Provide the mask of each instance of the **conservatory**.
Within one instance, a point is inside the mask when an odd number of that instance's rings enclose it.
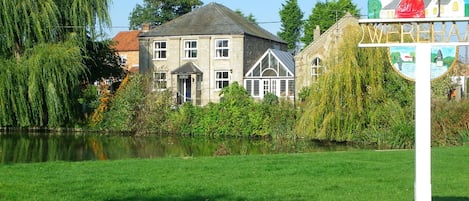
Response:
[[[265,94],[271,93],[280,98],[294,99],[295,92],[294,79],[294,61],[293,56],[291,53],[275,49],[268,49],[263,55],[250,69],[245,75],[244,82],[245,89],[251,96],[262,100]]]

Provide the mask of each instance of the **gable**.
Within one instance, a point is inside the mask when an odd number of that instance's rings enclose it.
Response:
[[[328,43],[332,42],[327,40],[336,35],[333,34],[337,34],[337,30],[339,30],[339,35],[344,33],[341,33],[345,27],[352,25],[353,26],[354,25],[358,26],[358,22],[357,18],[348,13],[338,21],[322,34],[320,35],[318,39],[315,39],[308,45],[298,53],[295,57],[300,58],[304,56],[302,55],[309,54],[312,52],[316,52],[318,49],[323,48],[326,52],[329,47],[331,47]]]
[[[263,77],[294,77],[294,64],[293,57],[290,52],[285,52],[280,50],[272,49],[268,49],[264,54],[250,69],[245,75],[246,78]]]

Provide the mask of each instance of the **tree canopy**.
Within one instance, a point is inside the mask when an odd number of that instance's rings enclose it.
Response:
[[[307,20],[304,24],[304,36],[300,39],[306,46],[313,41],[314,34],[314,30],[318,24],[322,33],[329,29],[333,25],[337,22],[336,21],[343,17],[346,13],[350,13],[351,15],[359,17],[360,11],[355,4],[353,4],[351,0],[338,0],[336,1],[328,1],[324,2],[318,1],[313,8],[312,12]]]
[[[285,4],[282,4],[282,8],[279,12],[281,20],[281,30],[277,35],[288,43],[288,50],[295,50],[301,34],[303,13],[299,7],[297,0],[287,0]]]
[[[378,142],[409,139],[406,143],[396,142],[399,146],[403,144],[411,146],[413,142],[413,116],[412,109],[414,89],[412,83],[403,79],[393,70],[388,61],[387,49],[378,48],[358,48],[358,43],[361,39],[361,31],[359,27],[353,27],[349,26],[346,31],[348,34],[341,40],[338,51],[333,51],[324,64],[328,70],[325,74],[320,77],[318,83],[311,86],[304,111],[298,122],[297,134],[324,140],[343,141],[357,141]]]
[[[96,25],[98,25],[101,32],[103,27],[111,24],[108,12],[108,8],[111,1],[107,0],[98,1],[92,0],[34,0],[28,1],[14,0],[4,1],[0,6],[0,25],[3,29],[0,29],[0,40],[3,44],[0,48],[0,55],[7,56],[14,56],[18,57],[26,49],[38,43],[63,41],[67,39],[66,34],[72,32],[77,33],[83,40],[78,41],[86,41],[87,33],[96,34]]]
[[[31,0],[27,1],[19,0],[11,0],[0,3],[0,44],[0,68],[2,72],[0,82],[0,126],[39,127],[59,127],[71,122],[76,114],[77,92],[80,85],[80,78],[86,71],[84,58],[93,58],[86,47],[87,41],[93,39],[103,31],[103,27],[111,25],[108,10],[111,0]]]
[[[191,11],[199,6],[203,5],[203,2],[199,0],[144,0],[143,5],[137,4],[130,14],[129,19],[129,29],[136,30],[140,28],[142,24],[149,23],[154,26],[160,25],[177,17],[187,13]]]

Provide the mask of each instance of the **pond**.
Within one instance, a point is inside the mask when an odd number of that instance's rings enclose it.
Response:
[[[0,164],[57,161],[114,160],[136,158],[186,157],[195,157],[221,155],[241,155],[264,154],[293,153],[298,153],[328,151],[343,151],[361,149],[373,149],[373,147],[364,147],[335,143],[314,141],[305,139],[287,140],[277,140],[234,138],[223,138],[189,137],[165,135],[137,136],[115,135],[106,135],[91,133],[72,133],[58,134],[36,133],[0,133]]]

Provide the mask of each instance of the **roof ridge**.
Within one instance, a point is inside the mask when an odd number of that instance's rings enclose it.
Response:
[[[247,19],[224,5],[213,2],[203,6],[172,20],[156,27],[147,32],[140,34],[141,37],[170,36],[199,35],[234,35],[243,34],[283,43],[287,43],[286,42],[258,25],[259,24],[252,23]]]

